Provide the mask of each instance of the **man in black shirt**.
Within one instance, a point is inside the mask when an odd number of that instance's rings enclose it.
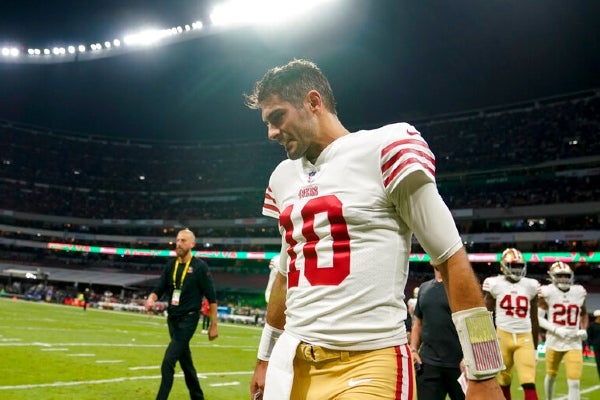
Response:
[[[600,309],[596,309],[593,313],[594,318],[588,325],[587,331],[589,344],[593,347],[595,356],[595,360],[597,365],[598,376],[600,377]]]
[[[188,229],[184,229],[178,232],[176,243],[177,260],[169,261],[162,273],[160,281],[146,301],[146,309],[151,310],[157,300],[165,294],[168,302],[168,326],[171,340],[165,352],[161,367],[161,384],[156,399],[164,400],[168,398],[174,379],[175,363],[179,361],[192,400],[205,400],[193,362],[189,344],[199,322],[202,299],[206,297],[210,304],[211,323],[208,332],[208,337],[211,341],[218,338],[216,293],[212,277],[205,262],[198,258],[194,258],[191,251],[195,244],[195,235]]]
[[[453,400],[465,400],[465,395],[457,380],[461,374],[460,365],[463,355],[457,332],[452,317],[447,295],[442,280],[442,276],[434,265],[435,278],[422,284],[419,291],[412,321],[411,342],[411,351],[415,362],[417,390],[418,399],[437,400],[444,400],[447,394]]]

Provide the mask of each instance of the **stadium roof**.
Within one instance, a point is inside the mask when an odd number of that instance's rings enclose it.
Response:
[[[103,271],[79,269],[72,269],[49,267],[40,267],[0,263],[0,275],[5,277],[26,278],[43,282],[45,273],[49,282],[69,282],[74,284],[107,286],[128,287],[151,286],[151,283],[158,281],[158,276],[145,274],[119,273]]]
[[[55,64],[26,64],[0,61],[0,118],[68,131],[120,137],[195,140],[263,140],[266,134],[257,112],[244,108],[241,93],[250,91],[253,83],[270,67],[299,56],[316,61],[330,77],[337,99],[342,122],[352,130],[390,122],[509,103],[600,87],[600,23],[600,2],[552,0],[469,1],[330,0],[312,13],[284,24],[210,31],[209,11],[226,0],[180,0],[173,2],[154,0],[107,0],[97,3],[68,0],[51,1],[9,1],[0,12],[0,48],[42,48],[82,42],[104,44],[136,27],[178,27],[201,19],[209,34],[107,58]]]

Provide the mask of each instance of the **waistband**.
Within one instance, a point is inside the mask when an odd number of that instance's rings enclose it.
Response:
[[[193,310],[191,311],[175,314],[168,313],[168,319],[175,320],[191,316],[199,315],[200,311],[198,310]]]
[[[334,360],[348,361],[353,356],[367,353],[377,350],[351,351],[344,351],[328,349],[321,346],[309,344],[310,343],[301,342],[298,346],[295,355],[306,362],[317,363]]]

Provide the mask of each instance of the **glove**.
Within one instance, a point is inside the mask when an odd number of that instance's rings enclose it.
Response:
[[[588,337],[587,332],[586,330],[581,329],[577,331],[576,336],[582,341],[588,340],[587,339]]]
[[[570,330],[564,327],[557,327],[554,332],[556,335],[563,339],[564,339],[571,335],[569,334],[571,333]]]

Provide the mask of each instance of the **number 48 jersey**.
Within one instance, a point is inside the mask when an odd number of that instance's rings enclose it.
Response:
[[[428,183],[434,183],[434,157],[425,141],[413,126],[406,124],[393,124],[374,130],[351,133],[337,139],[324,149],[314,164],[304,159],[282,161],[272,173],[266,193],[262,214],[278,219],[283,241],[281,260],[281,272],[287,275],[286,332],[306,342],[337,350],[371,350],[406,343],[404,290],[407,278],[412,232],[399,215],[410,211],[396,209],[389,195],[412,174],[420,173]],[[438,254],[430,254],[434,259],[443,261],[462,246],[458,232],[446,231],[434,239],[444,247]],[[439,215],[427,215],[431,219],[421,224],[435,224]]]
[[[495,321],[498,328],[511,333],[522,333],[531,332],[532,327],[531,322],[531,300],[536,297],[540,285],[537,280],[525,277],[516,282],[512,282],[506,279],[504,275],[489,277],[485,279],[482,286],[483,291],[488,292],[495,300]]]

